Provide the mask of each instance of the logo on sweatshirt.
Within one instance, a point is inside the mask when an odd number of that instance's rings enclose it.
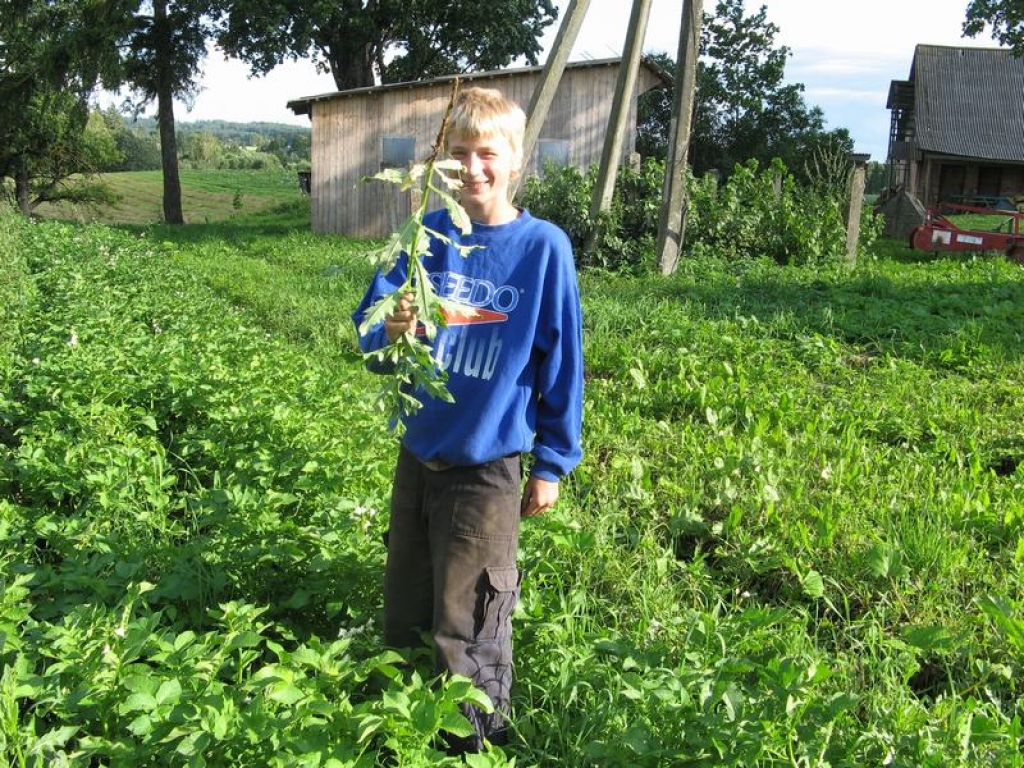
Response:
[[[491,281],[449,271],[432,273],[429,279],[439,297],[465,307],[468,312],[444,311],[447,326],[452,329],[463,326],[505,323],[518,304],[520,297],[519,289],[510,285],[496,285]],[[496,371],[503,346],[500,329],[494,327],[489,338],[468,335],[457,330],[439,342],[434,354],[441,367],[450,374],[490,380]]]
[[[520,292],[515,286],[507,285],[497,286],[492,282],[482,278],[475,278],[453,272],[452,271],[432,273],[429,277],[438,296],[478,310],[467,322],[501,322],[507,319],[510,312],[514,311],[519,302]]]
[[[451,375],[460,375],[489,381],[497,370],[503,346],[500,330],[494,327],[489,338],[472,337],[465,333],[449,335],[439,342],[434,355],[440,366]]]

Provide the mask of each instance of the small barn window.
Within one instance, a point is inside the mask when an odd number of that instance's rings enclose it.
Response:
[[[415,137],[411,136],[382,136],[381,168],[407,168],[414,162],[416,142]]]
[[[537,152],[538,168],[543,169],[549,163],[559,166],[564,166],[569,165],[570,143],[568,140],[549,139],[538,139]]]

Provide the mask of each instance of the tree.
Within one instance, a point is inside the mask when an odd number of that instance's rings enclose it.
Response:
[[[889,182],[889,167],[887,163],[876,161],[869,161],[866,168],[865,193],[877,195],[882,193],[888,186]]]
[[[975,37],[983,32],[988,25],[992,28],[992,36],[1002,45],[1012,47],[1015,56],[1024,56],[1024,5],[1018,0],[970,0],[966,10],[966,19],[962,29],[965,35]]]
[[[122,63],[122,81],[136,92],[135,109],[140,110],[144,104],[156,99],[163,177],[163,209],[165,222],[169,224],[184,224],[178,162],[173,101],[176,96],[188,102],[197,92],[201,64],[205,57],[207,39],[214,35],[215,7],[207,0],[145,0],[135,3],[132,23],[123,37],[126,53]]]
[[[87,103],[77,94],[61,91],[47,91],[39,94],[29,106],[23,118],[23,129],[35,148],[29,148],[33,182],[30,209],[44,202],[71,201],[76,202],[106,202],[109,196],[104,185],[71,180],[77,174],[89,176],[97,172],[104,166],[117,161],[119,155],[116,143],[100,116],[93,117],[89,112]]]
[[[208,131],[191,132],[183,137],[182,146],[182,158],[188,160],[193,168],[218,168],[224,155],[224,147],[218,138]]]
[[[703,61],[699,69],[697,97],[694,109],[694,138],[690,160],[697,174],[714,168],[727,173],[737,164],[753,158],[765,165],[778,156],[790,170],[795,170],[824,129],[824,116],[819,108],[808,109],[802,97],[803,84],[784,84],[785,65],[791,51],[785,46],[774,47],[774,39],[779,27],[768,22],[764,5],[751,16],[745,16],[742,0],[719,0],[714,15],[706,17],[702,30],[701,46]]]
[[[665,159],[669,139],[671,110],[673,98],[673,86],[663,84],[640,95],[637,106],[637,123],[636,150],[641,156]],[[645,53],[647,60],[668,73],[675,73],[677,68],[675,60],[665,52]]]
[[[714,169],[727,176],[735,165],[755,158],[764,168],[776,157],[799,178],[806,163],[817,152],[852,151],[852,142],[846,129],[825,132],[823,114],[819,107],[808,108],[804,101],[802,84],[784,84],[785,64],[791,52],[785,47],[774,47],[774,39],[779,29],[767,21],[764,7],[751,16],[745,16],[742,0],[719,0],[714,15],[705,12],[703,20],[689,160],[695,174],[700,175]],[[638,148],[641,154],[663,158],[668,134],[671,91],[658,89],[643,96],[638,109]],[[667,71],[675,71],[675,64],[665,53],[651,57]]]
[[[97,148],[82,141],[88,118],[87,97],[97,82],[114,80],[117,60],[116,37],[121,9],[117,0],[94,0],[86,4],[75,0],[10,0],[0,6],[0,177],[13,177],[19,209],[27,216],[40,201],[58,196],[68,175],[89,169],[97,159],[88,154]]]
[[[115,141],[118,159],[109,164],[101,166],[99,170],[104,172],[154,170],[161,169],[161,156],[159,144],[156,136],[152,131],[138,125],[129,126],[119,111],[112,105],[101,113],[104,122]]]
[[[314,58],[320,70],[331,73],[339,90],[473,71],[504,67],[520,56],[536,65],[540,51],[539,35],[558,15],[552,0],[312,0],[221,0],[219,7],[227,19],[217,39],[220,46],[228,54],[248,62],[254,74],[264,74],[287,59]]]

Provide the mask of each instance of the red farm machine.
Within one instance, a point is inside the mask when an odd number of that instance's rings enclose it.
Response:
[[[924,224],[915,228],[910,235],[910,247],[924,251],[959,251],[1000,252],[1024,266],[1024,234],[1021,230],[1024,219],[1024,210],[1020,210],[1020,206],[1014,206],[1012,210],[986,206],[949,203],[942,203],[927,209]]]

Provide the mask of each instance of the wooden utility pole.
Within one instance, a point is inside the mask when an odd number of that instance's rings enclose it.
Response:
[[[855,164],[850,176],[849,195],[849,202],[847,210],[847,232],[845,260],[851,262],[856,260],[865,185],[866,165],[870,157],[870,154],[853,154],[851,158]]]
[[[624,53],[620,67],[600,163],[598,179],[594,189],[590,215],[593,225],[584,249],[592,250],[600,233],[600,214],[608,210],[611,205],[627,122],[632,94],[635,88],[651,6],[651,0],[634,0],[626,38]]]
[[[702,0],[683,0],[677,60],[677,69],[672,108],[671,125],[662,204],[659,220],[657,251],[662,274],[672,274],[676,269],[686,227],[686,172],[696,80],[702,13]]]
[[[542,71],[541,78],[536,87],[527,110],[528,120],[524,138],[523,151],[524,164],[529,162],[561,79],[564,70],[590,4],[590,0],[570,0],[569,4],[550,53]]]

